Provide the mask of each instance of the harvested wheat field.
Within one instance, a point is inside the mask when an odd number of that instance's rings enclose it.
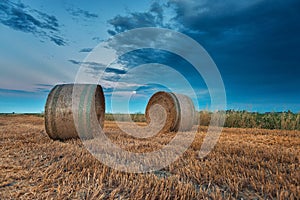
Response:
[[[197,156],[207,127],[201,127],[192,145],[184,155],[174,163],[160,171],[144,174],[132,174],[116,171],[103,165],[90,154],[83,146],[79,140],[71,140],[63,142],[51,140],[45,132],[43,117],[15,115],[13,116],[0,116],[1,147],[0,152],[0,199],[130,199],[221,199],[296,199],[300,197],[300,131],[291,131],[251,129],[225,128],[217,145],[207,157],[201,160]],[[113,122],[105,122],[105,132],[110,138],[123,148],[142,152],[160,148],[172,138],[172,133],[163,135],[158,138],[151,138],[151,142],[142,139],[130,142],[134,138],[124,135]]]

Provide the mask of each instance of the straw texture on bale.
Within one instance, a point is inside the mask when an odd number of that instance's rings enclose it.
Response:
[[[147,105],[145,114],[147,123],[150,124],[157,123],[156,127],[162,125],[159,123],[164,123],[160,132],[167,132],[188,131],[192,129],[195,114],[195,110],[194,105],[192,101],[188,96],[180,94],[160,91],[154,94],[150,99]]]
[[[103,129],[104,124],[105,112],[105,101],[102,88],[100,85],[86,84],[64,84],[62,85],[56,85],[49,93],[45,107],[45,125],[46,131],[50,138],[63,140],[67,139],[76,138],[88,139],[93,138],[93,131],[87,130],[86,127],[88,127],[90,122],[97,120]],[[74,90],[77,94],[73,95]],[[76,87],[76,90],[73,89]],[[78,129],[80,132],[79,134]]]

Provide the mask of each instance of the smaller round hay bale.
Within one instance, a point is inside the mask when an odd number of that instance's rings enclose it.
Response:
[[[62,140],[75,138],[79,138],[79,135],[76,127],[85,130],[80,130],[80,138],[84,139],[90,139],[94,137],[92,131],[85,129],[94,118],[98,121],[102,129],[104,125],[105,111],[105,101],[102,88],[100,85],[86,84],[63,84],[61,85],[56,85],[49,93],[45,107],[45,125],[46,131],[50,138],[54,139],[54,140],[58,139]],[[74,114],[73,111],[74,101],[77,108]],[[76,86],[76,95],[73,95],[73,90]]]
[[[147,122],[150,126],[155,127],[162,127],[160,131],[161,133],[167,132],[188,131],[192,129],[194,119],[195,109],[192,101],[189,97],[185,95],[161,91],[154,94],[150,99],[147,105],[145,113]]]

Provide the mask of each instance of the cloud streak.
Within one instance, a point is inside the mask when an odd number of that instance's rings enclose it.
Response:
[[[63,46],[66,45],[66,41],[60,34],[60,26],[56,17],[31,8],[19,2],[17,3],[7,0],[2,0],[0,3],[0,23],[10,28],[15,30],[33,34],[35,36],[43,39],[47,39],[59,46]]]
[[[68,61],[72,63],[73,64],[78,65],[82,65],[86,66],[91,69],[95,71],[100,71],[105,70],[105,72],[119,74],[124,74],[128,71],[126,69],[122,68],[115,68],[103,66],[102,64],[95,62],[83,62],[74,60],[70,60]]]
[[[66,9],[68,13],[69,13],[74,17],[83,17],[89,19],[94,19],[100,17],[97,14],[89,12],[89,11],[84,10],[77,8],[76,9],[72,8],[67,8],[69,9]]]
[[[117,82],[122,76],[123,75],[127,73],[127,69],[122,66],[123,65],[117,64],[113,64],[109,66],[108,67],[100,63],[94,62],[85,62],[73,60],[72,59],[67,61],[75,65],[81,66],[84,71],[85,72],[91,76],[91,78],[95,78],[95,80],[101,77],[101,80],[105,82],[105,85],[102,85],[106,88],[110,88],[112,86],[110,85],[114,85],[114,82]]]
[[[92,48],[84,48],[79,51],[81,53],[88,53],[92,51],[94,49]]]
[[[49,93],[53,85],[45,84],[34,84],[32,89],[27,89],[29,90],[23,89],[16,89],[0,88],[0,96],[28,96],[43,96]]]

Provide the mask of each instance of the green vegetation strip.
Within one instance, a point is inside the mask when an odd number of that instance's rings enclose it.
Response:
[[[246,128],[259,128],[268,129],[291,130],[300,130],[300,113],[294,113],[290,111],[284,112],[273,112],[261,113],[255,112],[241,111],[227,110],[226,115],[225,127]],[[205,126],[209,126],[210,119],[212,112],[205,111],[201,111],[197,113],[200,117],[200,125]],[[123,121],[129,121],[128,114],[117,114],[105,113],[105,120],[110,121],[114,121],[114,115],[118,115],[118,120]],[[135,122],[147,122],[143,113],[136,113],[134,114],[130,114],[131,119]],[[40,117],[44,117],[44,113],[30,113],[18,114],[4,113],[0,113],[1,116],[29,115],[34,115]],[[196,119],[194,122],[195,125],[199,123]]]

